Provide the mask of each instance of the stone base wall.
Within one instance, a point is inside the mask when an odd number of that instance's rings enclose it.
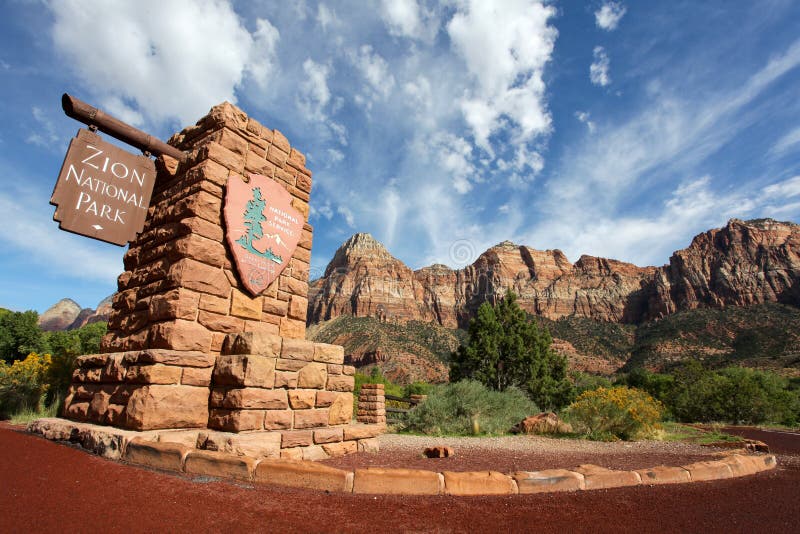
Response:
[[[70,419],[139,430],[178,428],[207,428],[229,432],[258,431],[283,431],[284,448],[343,442],[343,425],[350,424],[353,414],[354,367],[344,365],[343,347],[256,333],[230,334],[224,342],[221,355],[158,349],[80,356],[65,404],[64,416]]]
[[[138,430],[158,428],[186,428],[205,427],[208,419],[208,395],[215,358],[214,354],[151,349],[144,350],[82,356],[77,359],[77,367],[73,374],[73,380],[64,404],[64,416],[69,419]]]
[[[385,395],[384,384],[363,384],[359,394],[357,413],[357,420],[359,423],[372,424],[386,424]]]

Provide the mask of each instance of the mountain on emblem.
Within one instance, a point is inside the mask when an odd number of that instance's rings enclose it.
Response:
[[[285,188],[271,179],[261,175],[251,174],[248,183],[232,177],[226,185],[226,194],[224,212],[226,227],[226,238],[242,284],[255,297],[263,292],[280,274],[287,265],[298,243],[304,222],[302,214],[291,205],[292,197]]]

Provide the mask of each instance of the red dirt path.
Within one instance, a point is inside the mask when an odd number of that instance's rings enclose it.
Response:
[[[571,493],[499,497],[402,497],[328,494],[204,480],[151,471],[102,459],[70,446],[53,443],[0,422],[0,532],[104,531],[109,532],[210,532],[233,531],[282,532],[506,532],[538,531],[583,532],[625,531],[648,532],[791,532],[800,524],[800,463],[796,452],[780,456],[778,469],[739,479],[671,486],[625,488]]]

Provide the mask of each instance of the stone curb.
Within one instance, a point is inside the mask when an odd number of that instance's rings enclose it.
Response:
[[[366,468],[346,471],[308,460],[259,459],[220,452],[197,450],[179,443],[150,441],[139,436],[127,442],[120,456],[114,456],[128,463],[162,470],[223,478],[228,478],[269,485],[276,485],[338,493],[397,495],[442,495],[465,496],[524,494],[590,490],[643,485],[676,484],[742,477],[773,469],[778,465],[775,455],[750,455],[732,454],[719,460],[703,461],[679,467],[660,466],[632,471],[619,471],[588,464],[569,470],[556,469],[508,474],[492,471],[464,472],[439,472],[423,470],[391,468]],[[57,440],[71,439],[68,435],[44,436]]]

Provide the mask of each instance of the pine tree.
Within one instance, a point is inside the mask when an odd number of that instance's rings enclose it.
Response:
[[[265,206],[265,201],[262,197],[260,188],[257,187],[253,189],[253,199],[248,201],[244,215],[244,225],[247,229],[247,233],[238,240],[244,247],[252,252],[257,252],[252,245],[253,241],[260,239],[263,235],[262,223],[266,221],[263,211]]]
[[[567,376],[566,359],[554,353],[550,347],[552,340],[547,330],[540,331],[535,321],[531,321],[517,303],[515,294],[509,290],[503,299],[495,306],[485,303],[480,306],[476,315],[471,321],[466,345],[462,345],[451,357],[450,380],[472,379],[480,381],[488,387],[501,391],[513,386],[523,389],[543,409],[554,409],[569,404],[573,395],[573,388]]]

